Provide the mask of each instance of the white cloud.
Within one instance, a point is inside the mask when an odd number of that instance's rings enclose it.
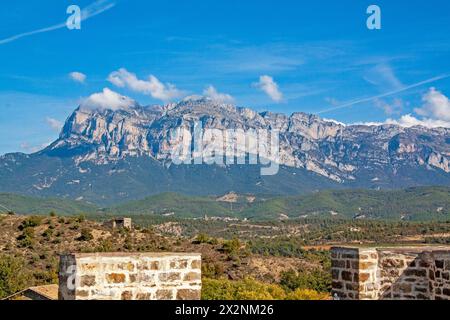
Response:
[[[60,131],[63,125],[64,124],[60,121],[56,119],[49,117],[47,117],[46,120],[47,124],[54,130],[56,131]]]
[[[332,123],[343,126],[346,126],[346,124],[342,122],[335,120],[334,119],[322,118],[323,121]]]
[[[435,89],[433,87],[421,98],[424,103],[422,107],[413,110],[419,115],[433,119],[438,120],[446,121],[450,121],[450,102],[448,98],[440,92]]]
[[[403,109],[404,104],[402,100],[403,99],[396,98],[390,103],[380,99],[376,99],[374,102],[376,107],[382,109],[386,115],[400,114]]]
[[[278,102],[282,101],[283,97],[282,93],[279,89],[278,85],[274,80],[273,78],[267,75],[263,75],[259,77],[259,82],[254,84],[257,87],[266,93],[273,101]]]
[[[234,102],[234,98],[230,95],[229,94],[219,93],[216,89],[216,88],[210,85],[203,91],[203,95],[210,98],[215,101],[221,103],[232,103]]]
[[[438,127],[450,128],[450,122],[446,121],[426,118],[422,119],[419,119],[414,116],[410,114],[402,115],[399,119],[393,119],[389,118],[383,122],[359,122],[354,124],[356,125],[379,126],[387,124],[396,125],[409,128],[410,127],[418,126],[422,126],[428,128],[440,128]]]
[[[397,119],[388,118],[385,122],[378,122],[360,123],[358,124],[373,125],[393,124],[405,127],[422,126],[429,128],[443,127],[450,128],[450,101],[446,96],[432,87],[422,97],[423,105],[419,108],[415,108],[414,111],[417,115],[409,114],[404,115]],[[385,108],[387,106],[382,104]]]
[[[387,119],[385,123],[388,124],[392,124],[399,125],[403,127],[423,126],[429,128],[446,127],[450,127],[450,122],[439,120],[425,118],[423,119],[419,119],[410,114],[409,114],[401,116],[398,120],[391,119]]]
[[[91,109],[109,109],[113,110],[126,109],[131,106],[135,104],[135,101],[128,97],[119,94],[113,91],[108,88],[104,88],[102,92],[93,94],[82,102],[81,107]]]
[[[70,78],[75,81],[80,83],[84,83],[87,77],[86,75],[80,72],[78,72],[74,71],[76,72],[71,72],[69,75]]]
[[[317,114],[329,113],[329,112],[341,109],[352,107],[352,106],[366,102],[371,102],[377,99],[383,98],[404,92],[414,88],[418,87],[450,77],[449,74],[439,76],[435,77],[422,81],[391,91],[378,95],[366,98],[357,99],[340,105],[336,106],[317,112]]]
[[[408,115],[404,115],[397,120],[389,119],[387,119],[385,123],[388,124],[394,124],[399,125],[404,127],[423,126],[429,128],[445,127],[450,128],[450,122],[442,120],[426,118],[422,119],[419,119],[410,114],[406,114]]]
[[[108,77],[108,81],[115,85],[119,87],[126,87],[133,91],[149,95],[156,99],[168,102],[181,97],[184,93],[176,88],[175,86],[169,83],[165,84],[158,80],[154,75],[150,75],[147,81],[138,79],[135,73],[128,72],[126,69],[122,68],[118,70],[111,73]]]
[[[102,13],[110,9],[115,6],[115,2],[108,0],[97,0],[81,10],[81,20],[83,21]],[[0,39],[0,45],[4,44],[26,37],[37,34],[56,30],[61,29],[66,27],[66,20],[64,22],[51,26],[35,30],[14,35],[4,39]]]

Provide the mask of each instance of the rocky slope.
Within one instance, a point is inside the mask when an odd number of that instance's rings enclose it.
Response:
[[[422,127],[406,128],[394,125],[372,126],[357,125],[347,126],[302,113],[288,115],[266,112],[259,113],[247,108],[241,108],[200,97],[191,97],[176,104],[144,107],[134,102],[118,110],[92,108],[82,105],[68,118],[58,139],[44,150],[34,154],[8,154],[0,157],[0,191],[76,198],[102,203],[112,203],[166,191],[186,192],[192,194],[220,194],[230,191],[260,193],[296,193],[328,188],[353,187],[390,188],[423,185],[450,185],[450,128],[429,129]],[[207,129],[278,130],[280,134],[280,172],[273,176],[261,176],[259,167],[254,165],[173,165],[170,151],[181,144],[180,134],[172,134],[178,129],[191,130],[198,121]],[[208,149],[208,142],[204,141],[202,147]]]

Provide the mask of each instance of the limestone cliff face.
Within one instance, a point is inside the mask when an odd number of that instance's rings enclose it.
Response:
[[[0,192],[9,192],[39,196],[71,198],[109,205],[128,200],[144,198],[149,195],[167,192],[201,195],[221,195],[231,191],[248,194],[298,194],[333,188],[359,188],[386,189],[436,185],[450,186],[450,128],[428,129],[421,127],[405,128],[393,125],[373,126],[347,126],[303,113],[288,115],[253,110],[215,102],[204,98],[190,98],[175,104],[143,107],[135,103],[119,110],[99,109],[81,106],[68,118],[58,139],[45,149],[33,154],[14,153],[0,156]],[[191,130],[195,123],[201,123],[205,129],[234,130],[240,129],[246,132],[261,129],[279,131],[279,161],[281,165],[277,174],[273,176],[261,176],[261,167],[255,165],[208,165],[179,165],[173,162],[172,151],[179,146],[191,147],[190,143],[183,140],[179,129]],[[214,146],[218,140],[203,140],[203,148]]]
[[[450,173],[450,128],[429,129],[421,127],[405,128],[393,125],[373,126],[346,126],[303,113],[295,113],[290,116],[268,112],[259,113],[247,108],[239,108],[232,105],[218,103],[206,98],[190,98],[173,105],[144,107],[135,104],[125,109],[113,111],[105,109],[99,110],[80,107],[68,118],[58,140],[42,152],[49,154],[70,154],[76,163],[90,162],[100,165],[129,157],[148,157],[165,163],[171,160],[170,150],[177,144],[182,143],[180,138],[170,134],[178,128],[191,129],[195,122],[201,122],[204,128],[249,130],[255,129],[280,130],[280,164],[290,167],[302,168],[341,183],[358,179],[361,172],[373,172],[371,179],[377,179],[376,172],[386,170],[397,171],[405,166],[411,167],[418,166]]]

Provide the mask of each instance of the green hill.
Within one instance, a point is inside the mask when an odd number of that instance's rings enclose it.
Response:
[[[6,213],[9,211],[19,214],[46,214],[53,212],[63,215],[74,215],[84,213],[94,213],[99,209],[95,205],[80,201],[55,198],[38,198],[27,196],[4,193],[0,193],[0,213]]]
[[[84,213],[90,214],[139,215],[172,216],[176,218],[191,218],[207,216],[248,218],[255,219],[263,219],[296,218],[306,217],[311,218],[372,219],[416,221],[438,220],[450,220],[450,187],[418,187],[401,190],[380,191],[372,190],[333,190],[317,192],[312,194],[287,197],[235,195],[233,200],[223,198],[207,197],[188,196],[175,193],[164,193],[139,200],[126,202],[116,206],[102,209],[85,202],[62,199],[55,199],[35,198],[10,194],[0,194],[0,212],[8,209],[21,214],[46,214],[52,211],[65,215]]]
[[[170,193],[153,196],[137,201],[131,201],[110,209],[113,213],[124,214],[154,214],[158,215],[167,214],[179,217],[200,217],[204,215],[213,216],[225,216],[244,217],[256,219],[277,219],[282,215],[294,218],[306,216],[311,217],[330,217],[352,219],[420,220],[450,220],[450,187],[419,187],[401,190],[380,191],[372,190],[337,190],[323,191],[307,195],[287,197],[257,197],[253,202],[246,202],[242,196],[237,198],[235,202],[221,202],[212,197],[193,197]]]
[[[290,216],[303,215],[315,216],[316,215],[324,215],[349,218],[362,218],[404,220],[443,220],[450,219],[450,188],[446,187],[418,187],[401,190],[382,191],[364,190],[355,190],[325,191],[305,196],[285,198]]]
[[[177,217],[185,217],[190,218],[197,217],[201,217],[206,214],[210,215],[223,216],[230,215],[230,212],[213,198],[203,197],[187,196],[175,193],[165,193],[157,195],[151,196],[144,199],[125,203],[105,210],[115,214],[124,214],[139,215],[145,214],[166,215],[173,215]]]

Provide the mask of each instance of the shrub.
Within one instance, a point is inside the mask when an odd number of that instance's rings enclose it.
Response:
[[[40,225],[42,221],[42,217],[35,216],[31,216],[24,220],[20,226],[19,227],[20,231],[21,230],[28,228],[32,228]]]
[[[79,241],[89,241],[93,239],[93,236],[90,230],[86,228],[85,228],[81,230],[81,234],[79,238],[76,239]]]
[[[124,248],[127,250],[131,250],[133,249],[133,245],[132,241],[131,236],[128,235],[125,239],[124,244]]]
[[[286,298],[285,292],[280,286],[271,284],[266,284],[249,278],[241,281],[233,281],[222,279],[218,280],[210,279],[203,279],[202,290],[202,299],[207,300],[282,300]]]
[[[17,237],[18,242],[19,240],[18,246],[22,248],[32,248],[34,244],[34,229],[31,227],[27,227],[23,229],[22,234]]]
[[[297,289],[291,293],[286,293],[281,286],[274,284],[268,284],[260,282],[250,278],[238,281],[234,281],[223,279],[216,280],[212,279],[204,278],[202,282],[202,299],[205,300],[322,300],[329,299],[330,295],[327,293],[321,293],[311,289]]]
[[[49,240],[53,234],[53,231],[50,227],[48,228],[44,231],[42,235],[45,239]]]
[[[217,278],[223,275],[225,271],[225,268],[222,262],[203,262],[202,265],[202,275],[207,278]]]
[[[218,244],[218,240],[217,239],[213,237],[209,237],[207,234],[201,233],[199,234],[198,234],[196,238],[193,242],[193,243],[198,244],[207,244],[216,245]]]
[[[25,271],[25,264],[24,259],[6,255],[2,255],[0,258],[0,299],[17,292],[25,288],[29,285],[30,279],[31,278],[28,272]]]
[[[206,234],[200,233],[202,234],[198,234],[194,242],[198,244],[207,243],[208,243],[209,239],[209,238]]]
[[[252,253],[268,256],[275,256],[290,257],[303,258],[305,255],[305,251],[302,247],[303,243],[295,239],[271,239],[270,241],[265,239],[253,241],[250,244],[250,249]]]
[[[296,289],[296,290],[292,292],[287,295],[287,300],[326,300],[330,299],[330,295],[327,293],[321,293],[311,289]]]
[[[86,216],[84,214],[80,214],[79,216],[75,218],[75,221],[79,223],[81,223],[85,221],[86,220]]]
[[[293,270],[286,271],[281,273],[280,285],[287,291],[295,291],[298,289],[311,289],[320,292],[331,292],[331,273],[319,269],[315,269],[311,271],[307,271],[303,270],[299,272],[296,272]]]
[[[110,239],[103,239],[96,248],[95,251],[98,252],[112,252],[113,250],[113,245]]]
[[[241,244],[238,238],[233,238],[232,240],[226,241],[224,242],[223,247],[223,251],[228,254],[231,255],[237,255],[239,252],[241,245]]]
[[[78,223],[74,223],[73,225],[68,228],[71,230],[79,230],[80,226]]]

